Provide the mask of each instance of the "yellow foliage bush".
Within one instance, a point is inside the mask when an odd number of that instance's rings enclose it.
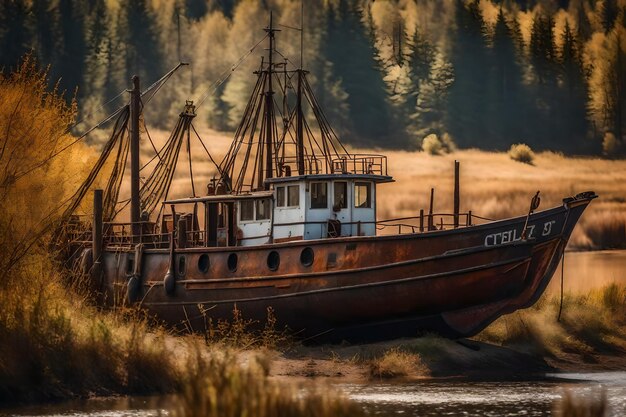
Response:
[[[528,145],[521,143],[512,145],[508,152],[509,156],[514,160],[520,162],[532,165],[535,156],[533,151]]]

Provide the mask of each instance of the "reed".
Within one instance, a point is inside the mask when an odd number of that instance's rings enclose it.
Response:
[[[228,349],[204,355],[202,349],[196,348],[195,354],[190,356],[186,366],[187,376],[181,395],[177,397],[171,411],[172,415],[178,417],[235,417],[244,416],[267,417],[291,417],[360,416],[365,415],[361,407],[344,397],[336,391],[317,385],[307,387],[294,384],[284,384],[268,379],[268,368],[263,359],[254,356],[246,366],[241,366],[237,355]]]

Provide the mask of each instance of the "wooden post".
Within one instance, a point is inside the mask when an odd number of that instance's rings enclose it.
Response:
[[[420,209],[420,224],[419,228],[420,232],[423,232],[424,230],[424,210],[422,209]]]
[[[298,71],[297,98],[296,122],[296,137],[297,147],[296,151],[297,157],[298,175],[305,175],[304,153],[303,132],[303,128],[302,99],[302,85],[303,71],[301,67]]]
[[[177,248],[187,248],[187,216],[180,216],[177,223]]]
[[[465,225],[470,226],[472,225],[472,211],[470,210],[468,211],[467,220],[467,224]]]
[[[93,259],[94,263],[99,262],[102,254],[103,224],[103,190],[97,188],[94,192],[94,198],[93,203],[94,207],[93,212],[92,241]]]
[[[140,186],[139,177],[140,173],[139,146],[139,129],[140,107],[140,78],[136,75],[132,77],[133,87],[131,91],[130,112],[130,143],[131,165],[131,205],[130,209],[131,213],[131,227],[133,238],[133,242],[138,243],[140,238],[141,230],[140,218],[141,212],[139,191],[140,193]]]
[[[455,160],[454,165],[455,163],[454,192],[454,228],[458,228],[459,226],[460,199],[460,183],[459,179],[460,173],[460,162]]]
[[[429,209],[428,220],[428,229],[429,231],[434,230],[433,212],[434,200],[434,188],[431,188],[430,199]]]
[[[103,190],[97,188],[94,192],[93,207],[92,242],[92,249],[93,267],[91,273],[93,288],[100,289],[102,274],[102,265],[101,261],[103,242]]]

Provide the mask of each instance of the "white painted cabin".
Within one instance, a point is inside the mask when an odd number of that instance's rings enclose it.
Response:
[[[236,209],[237,215],[237,245],[250,246],[272,242],[276,243],[297,240],[305,240],[344,236],[374,236],[376,232],[376,183],[389,181],[389,177],[382,177],[378,175],[350,174],[310,175],[291,177],[280,177],[267,180],[270,185],[271,199],[267,197],[267,192],[252,193],[239,196]]]

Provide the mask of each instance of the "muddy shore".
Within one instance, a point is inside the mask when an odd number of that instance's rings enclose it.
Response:
[[[446,379],[503,381],[545,379],[547,374],[563,372],[583,372],[622,371],[626,370],[626,349],[616,349],[611,352],[596,353],[592,355],[565,354],[558,357],[533,354],[510,348],[467,339],[453,341],[439,338],[427,338],[423,339],[402,339],[371,344],[355,345],[331,345],[311,347],[299,346],[284,352],[265,352],[261,355],[269,355],[270,365],[269,377],[285,381],[315,379],[324,380],[330,383],[370,383],[381,379],[372,373],[372,359],[381,355],[390,350],[399,349],[417,352],[423,366],[417,369],[407,369],[406,373],[390,378],[406,381],[436,379]],[[243,358],[260,353],[256,351],[241,352]]]

